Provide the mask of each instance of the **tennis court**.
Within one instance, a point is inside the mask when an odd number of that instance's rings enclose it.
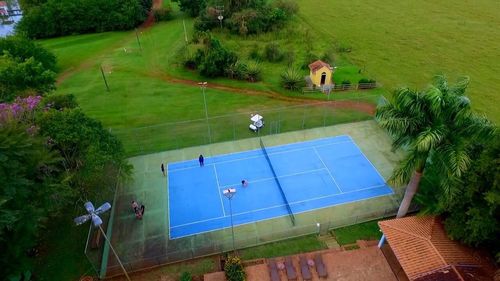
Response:
[[[201,168],[197,159],[168,164],[169,238],[173,239],[230,227],[231,223],[229,200],[223,194],[223,189],[236,188],[236,192],[231,202],[234,226],[285,216],[290,216],[290,224],[295,224],[293,215],[314,210],[391,194],[392,190],[385,182],[383,178],[362,152],[350,136],[339,136],[319,139],[205,158],[205,165]],[[240,182],[244,179],[248,182],[248,186],[244,188]]]

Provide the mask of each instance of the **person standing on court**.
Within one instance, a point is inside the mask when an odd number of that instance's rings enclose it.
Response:
[[[165,173],[164,163],[161,164],[161,169],[163,176],[167,175]]]
[[[204,165],[204,159],[203,155],[200,154],[199,159],[200,168],[201,167],[205,166]]]

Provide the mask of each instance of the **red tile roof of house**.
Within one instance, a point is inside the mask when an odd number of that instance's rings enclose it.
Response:
[[[314,73],[318,70],[322,68],[322,67],[326,67],[330,69],[331,69],[331,66],[327,63],[324,62],[320,60],[318,60],[310,64],[309,65],[310,70]]]
[[[463,266],[470,268],[478,268],[482,265],[480,261],[475,258],[472,250],[456,242],[449,239],[439,218],[431,216],[410,216],[410,217],[381,221],[378,223],[396,257],[410,280],[422,281],[427,280],[467,280],[462,277],[459,269]]]

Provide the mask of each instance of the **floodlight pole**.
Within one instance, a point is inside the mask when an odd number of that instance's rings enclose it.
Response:
[[[207,82],[200,82],[197,84],[201,86],[204,102],[205,114],[208,131],[209,144],[210,142],[211,144],[211,134],[209,122],[208,117],[208,113],[206,99],[205,90],[207,86]]]
[[[110,248],[114,254],[120,266],[126,277],[128,281],[132,281],[131,280],[119,257],[114,249],[114,248],[111,243],[101,226],[100,224],[99,227],[99,228],[106,241],[107,241]]]
[[[74,219],[75,225],[80,225],[90,220],[91,220],[91,227],[93,225],[98,227],[112,251],[116,258],[128,281],[132,281],[131,280],[119,257],[113,247],[110,241],[102,228],[102,219],[98,215],[107,211],[111,209],[111,205],[107,202],[97,209],[96,210],[91,202],[86,202],[85,207],[88,213],[88,214]],[[89,232],[89,236],[87,239],[87,243],[88,243],[90,235],[90,230]],[[89,245],[87,244],[86,247]]]
[[[223,194],[227,197],[229,201],[230,213],[231,228],[232,234],[232,242],[233,252],[235,252],[235,242],[234,227],[233,222],[232,205],[231,200],[235,193],[236,193],[236,189],[232,188],[231,188],[223,191]]]

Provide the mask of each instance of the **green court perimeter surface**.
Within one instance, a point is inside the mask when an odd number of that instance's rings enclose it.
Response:
[[[167,181],[161,172],[160,166],[162,162],[166,163],[198,158],[199,154],[210,156],[237,152],[260,148],[258,137],[236,141],[219,143],[134,157],[129,159],[134,168],[133,179],[118,190],[112,227],[112,242],[120,257],[128,270],[132,271],[161,264],[179,261],[201,256],[232,250],[231,228],[172,240],[168,240],[168,214]],[[397,209],[403,188],[396,188],[395,194],[322,209],[296,215],[296,226],[292,226],[289,218],[285,217],[267,220],[235,227],[236,248],[243,248],[297,236],[320,232],[325,233],[329,229],[352,224],[394,214]],[[262,137],[267,146],[271,146],[297,142],[338,135],[349,135],[387,181],[401,154],[391,152],[391,140],[375,121],[366,121],[274,135]],[[133,199],[147,206],[143,220],[137,220],[132,212],[130,203]],[[122,273],[114,258],[110,254],[108,263],[107,277]],[[196,196],[195,188],[191,193]]]

